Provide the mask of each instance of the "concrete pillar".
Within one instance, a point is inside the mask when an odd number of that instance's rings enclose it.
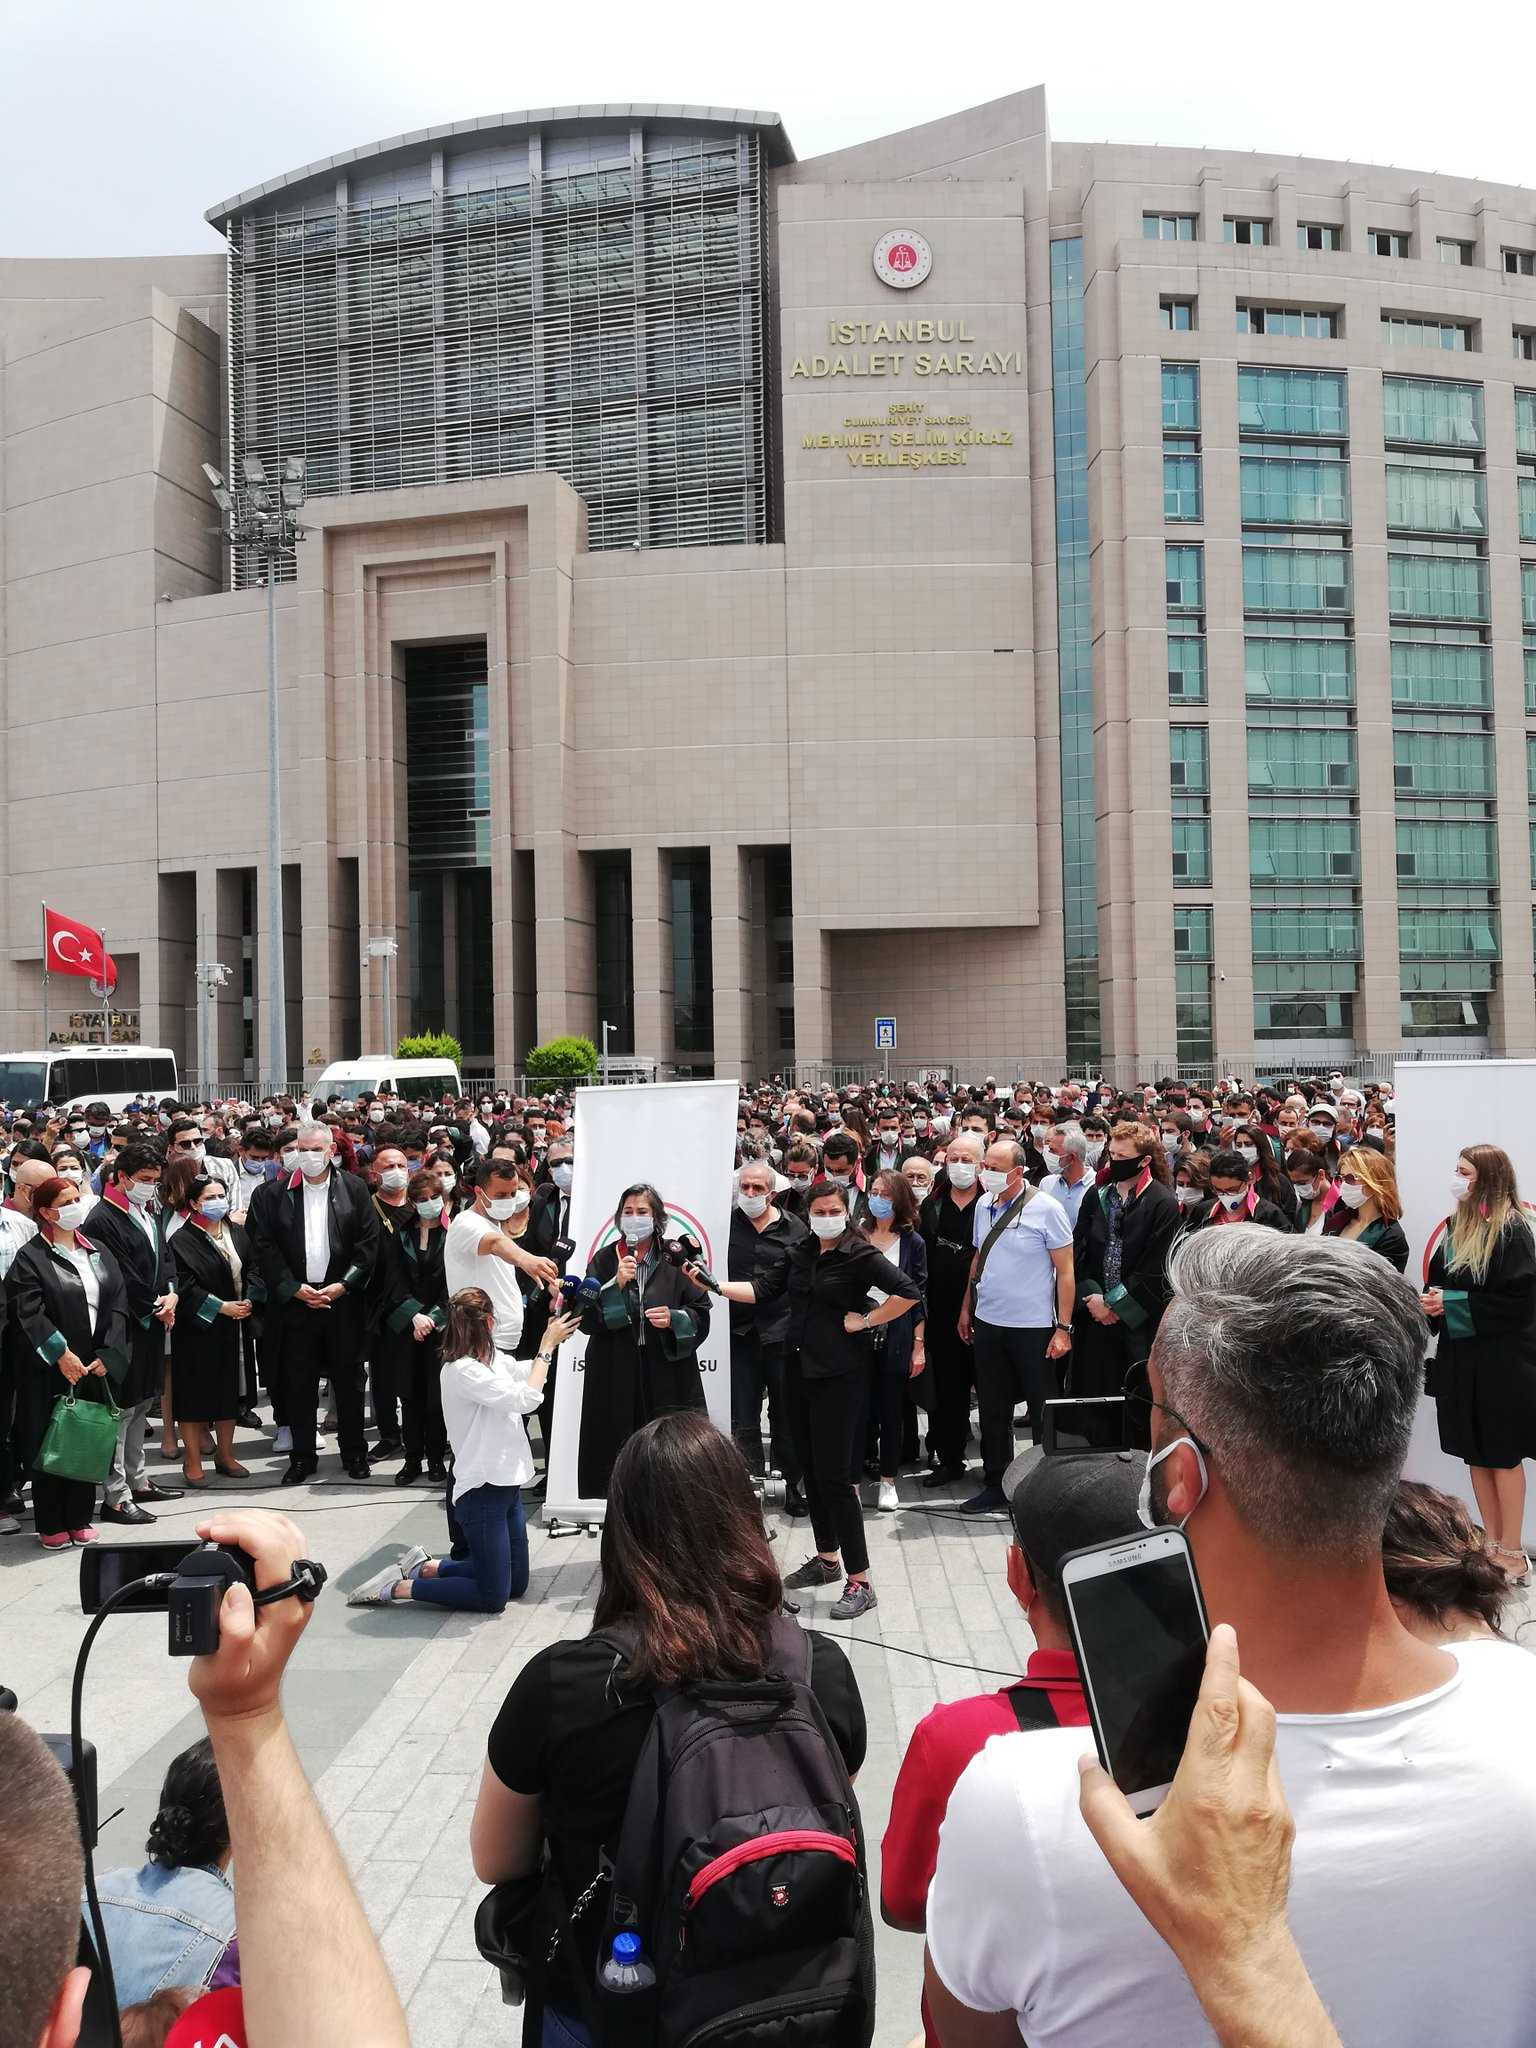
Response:
[[[638,845],[631,853],[631,888],[635,1037],[635,1054],[669,1064],[674,1056],[674,1003],[670,855],[663,849]]]
[[[717,1078],[749,1077],[754,1073],[753,992],[753,956],[750,880],[747,859],[734,841],[712,845],[710,851],[715,1070]]]
[[[832,1056],[832,1013],[829,935],[822,929],[818,918],[797,915],[792,926],[796,980],[795,991],[795,1055],[797,1064],[827,1062]]]

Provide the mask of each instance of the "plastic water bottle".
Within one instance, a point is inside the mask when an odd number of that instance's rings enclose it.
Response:
[[[656,1981],[654,1969],[643,1957],[640,1936],[627,1930],[613,1937],[611,1955],[602,1963],[599,1973],[599,1983],[605,1991],[622,1994],[644,1991],[654,1987]]]

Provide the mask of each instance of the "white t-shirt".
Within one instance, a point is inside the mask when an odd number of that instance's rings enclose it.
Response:
[[[445,1429],[454,1454],[454,1502],[481,1485],[522,1486],[533,1477],[534,1465],[522,1416],[538,1408],[543,1395],[532,1390],[527,1379],[531,1362],[498,1357],[487,1363],[468,1357],[444,1363],[440,1380]],[[477,1261],[482,1266],[499,1266],[510,1273],[504,1263],[486,1255]]]
[[[1349,1715],[1280,1715],[1276,1759],[1296,1824],[1289,1906],[1292,1930],[1313,1981],[1347,2048],[1528,2048],[1536,2034],[1536,1943],[1531,1940],[1531,1901],[1536,1895],[1536,1657],[1510,1644],[1455,1645],[1459,1671],[1443,1688],[1403,1704]],[[928,1945],[941,1980],[975,2011],[1014,2010],[1029,2048],[1103,2048],[1106,2043],[1209,2044],[1214,2037],[1176,1960],[1122,1888],[1079,1815],[1077,1759],[1093,1747],[1086,1729],[1060,1729],[993,1737],[963,1774],[948,1804],[927,1911]]]
[[[1056,1320],[1055,1269],[1050,1253],[1073,1245],[1073,1228],[1059,1202],[1036,1190],[1027,1200],[1022,1192],[1005,1210],[982,1195],[974,1204],[973,1244],[980,1252],[998,1219],[1006,1213],[1010,1219],[987,1255],[978,1286],[976,1319],[1007,1328],[1049,1329]]]
[[[447,1233],[445,1249],[445,1280],[449,1297],[467,1287],[480,1287],[495,1305],[493,1340],[498,1350],[512,1351],[521,1337],[523,1322],[523,1304],[515,1266],[492,1253],[481,1254],[478,1248],[484,1236],[502,1236],[501,1226],[473,1209],[466,1209],[453,1219]]]

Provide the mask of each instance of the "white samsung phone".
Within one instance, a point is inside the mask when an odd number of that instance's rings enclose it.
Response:
[[[1190,1546],[1182,1531],[1168,1528],[1070,1553],[1060,1564],[1063,1595],[1099,1758],[1138,1815],[1151,1814],[1166,1795],[1182,1754],[1202,1678],[1209,1628]]]

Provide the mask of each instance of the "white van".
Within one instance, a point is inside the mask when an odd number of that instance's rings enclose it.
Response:
[[[175,1055],[168,1049],[135,1045],[89,1044],[0,1054],[0,1100],[14,1109],[46,1104],[83,1106],[100,1100],[116,1113],[126,1109],[142,1091],[157,1100],[178,1094],[179,1083]]]
[[[389,1089],[407,1101],[433,1105],[446,1094],[457,1098],[464,1093],[460,1076],[452,1062],[446,1060],[393,1058],[381,1055],[328,1064],[311,1090],[317,1102],[324,1102],[334,1095],[353,1103],[362,1094]]]

